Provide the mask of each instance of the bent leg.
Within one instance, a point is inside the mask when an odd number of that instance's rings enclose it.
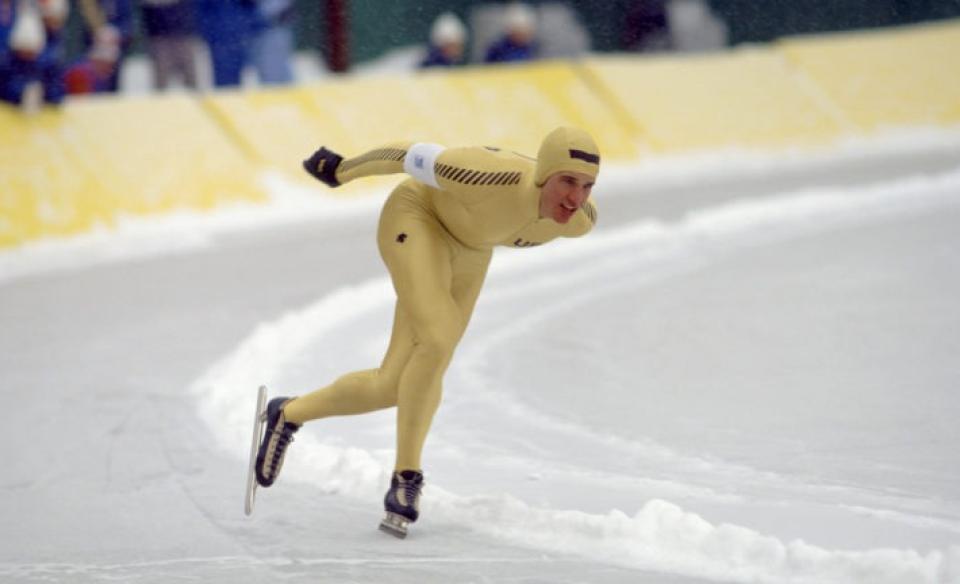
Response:
[[[381,253],[390,272],[398,300],[398,311],[409,324],[413,337],[411,352],[400,376],[397,391],[397,470],[421,469],[420,454],[442,394],[442,378],[464,329],[465,319],[452,294],[453,276],[453,259],[456,245],[433,218],[412,213],[386,213],[382,216],[379,238]]]
[[[492,250],[472,250],[464,248],[457,255],[454,260],[452,294],[456,303],[460,310],[463,318],[464,329],[469,322],[484,282],[492,256]]]
[[[422,230],[408,224],[393,225],[388,223],[381,226],[381,251],[390,270],[398,297],[398,307],[410,321],[414,336],[414,346],[399,381],[398,393],[396,470],[421,470],[421,456],[424,444],[442,395],[442,380],[469,320],[485,276],[492,251],[473,251],[458,243],[437,224]],[[401,232],[408,236],[399,238]]]
[[[399,378],[413,348],[413,335],[409,323],[397,307],[395,311],[394,323],[389,346],[380,368],[353,372],[342,376],[329,385],[293,400],[284,407],[284,414],[287,420],[298,424],[325,417],[360,414],[395,406],[397,402],[397,387]]]
[[[397,405],[397,449],[396,470],[420,469],[422,449],[442,395],[442,379],[471,314],[485,276],[492,252],[469,250],[453,240],[433,218],[395,192],[388,201],[381,216],[378,240],[381,253],[390,273],[397,296],[394,325],[389,348],[380,368],[346,374],[329,386],[289,402],[283,410],[287,419],[298,424],[322,417],[356,414]]]
[[[300,425],[309,421],[327,417],[359,414],[390,407],[395,405],[395,391],[386,384],[381,381],[379,369],[371,369],[345,374],[328,386],[292,400],[284,406],[284,415],[287,421]]]
[[[379,368],[348,373],[327,386],[293,400],[284,407],[284,414],[289,421],[300,424],[317,419],[333,416],[360,414],[397,405],[400,379],[415,348],[415,334],[408,312],[398,300],[395,310],[394,321],[389,348]],[[436,230],[438,226],[432,218],[424,214],[422,208],[410,203],[409,192],[401,185],[390,197],[384,207],[378,237],[382,253],[384,247],[383,234],[396,228],[405,229],[413,236],[413,245],[404,248],[404,253],[410,260],[420,263],[434,263],[419,255],[432,249],[442,252],[450,249]],[[404,271],[398,265],[404,262],[398,260],[395,267],[391,269],[391,254],[382,254],[388,269]],[[449,265],[449,258],[439,258],[441,263]]]

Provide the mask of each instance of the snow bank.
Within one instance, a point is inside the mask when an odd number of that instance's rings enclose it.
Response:
[[[959,548],[952,549],[950,563],[944,553],[936,551],[923,556],[912,550],[881,549],[859,552],[828,550],[798,540],[786,543],[744,527],[733,525],[714,525],[695,514],[663,500],[650,500],[632,517],[616,509],[603,516],[571,510],[538,509],[511,497],[465,499],[430,491],[430,504],[424,503],[426,513],[442,512],[449,519],[474,526],[499,538],[551,551],[583,555],[598,560],[650,570],[731,582],[782,582],[820,584],[859,582],[873,584],[942,583],[949,566],[954,565]]]
[[[225,204],[210,212],[184,210],[150,216],[120,215],[113,226],[102,226],[87,233],[70,237],[32,241],[14,248],[0,250],[0,284],[24,277],[62,271],[77,270],[137,259],[193,253],[215,245],[218,237],[222,235],[306,222],[336,221],[359,215],[374,213],[381,207],[384,193],[376,191],[350,198],[338,198],[334,196],[318,196],[317,190],[290,183],[278,173],[267,170],[260,177],[262,185],[271,195],[269,204],[241,203]]]
[[[799,540],[786,542],[743,526],[714,524],[663,499],[647,501],[633,516],[616,509],[605,514],[537,507],[508,495],[466,498],[430,485],[423,507],[434,523],[469,525],[494,537],[545,550],[578,554],[607,562],[722,581],[811,583],[858,582],[873,584],[958,582],[960,577],[960,548],[921,554],[912,550],[880,549],[857,552],[825,549]],[[960,204],[960,169],[937,176],[916,178],[859,189],[822,189],[757,201],[743,201],[695,213],[675,224],[643,222],[571,242],[559,242],[531,253],[501,254],[491,272],[492,279],[554,262],[569,262],[572,256],[589,258],[624,248],[640,253],[683,254],[685,249],[717,242],[735,245],[841,223],[862,221],[864,217],[897,216],[919,209]],[[336,291],[304,309],[261,325],[238,347],[193,384],[202,416],[224,448],[242,458],[249,437],[255,386],[278,378],[286,365],[310,343],[352,323],[370,311],[383,309],[393,302],[391,285],[386,277]],[[390,463],[379,453],[321,443],[308,434],[298,441],[298,456],[312,469],[309,477],[298,476],[326,492],[369,498],[383,492]],[[249,391],[249,399],[237,399],[243,391]],[[604,269],[598,261],[590,269]]]

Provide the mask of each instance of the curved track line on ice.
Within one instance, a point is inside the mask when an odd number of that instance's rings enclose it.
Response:
[[[632,517],[618,510],[604,514],[536,507],[508,494],[466,497],[432,486],[426,504],[434,521],[475,525],[476,529],[521,545],[588,556],[603,561],[720,580],[771,582],[942,582],[956,575],[960,561],[960,547],[921,555],[913,550],[834,551],[796,541],[787,543],[742,526],[712,524],[668,501],[650,500]],[[960,170],[934,177],[913,179],[855,190],[817,190],[761,201],[747,201],[697,213],[676,224],[644,222],[610,232],[600,231],[582,240],[561,242],[529,253],[498,254],[482,303],[488,305],[522,294],[579,283],[586,278],[638,261],[662,267],[649,273],[652,280],[709,260],[711,246],[722,244],[727,250],[819,230],[960,203]],[[223,447],[241,459],[249,428],[249,410],[255,386],[280,379],[305,347],[347,328],[372,312],[388,310],[394,299],[388,278],[379,278],[356,286],[342,288],[311,305],[258,327],[235,351],[216,364],[193,385],[204,418]],[[312,469],[308,480],[325,491],[378,499],[388,476],[388,458],[381,452],[319,442],[308,433],[299,440],[297,457]],[[778,477],[751,469],[688,457],[655,444],[621,440],[540,416],[514,401],[507,404],[532,424],[582,436],[597,443],[667,458],[695,473],[698,466],[707,465],[711,471],[745,475],[751,480],[779,481]],[[522,322],[484,338],[469,340],[456,364],[461,382],[481,359],[486,346],[525,327]],[[583,301],[589,290],[531,314],[530,322]],[[582,268],[566,273],[550,269],[580,259]],[[523,283],[517,284],[516,274],[524,273]]]

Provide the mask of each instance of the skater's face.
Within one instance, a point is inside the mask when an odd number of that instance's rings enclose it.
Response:
[[[541,188],[540,207],[540,217],[551,219],[558,223],[563,224],[567,223],[576,211],[587,201],[595,180],[587,174],[569,171],[561,171],[550,176]]]

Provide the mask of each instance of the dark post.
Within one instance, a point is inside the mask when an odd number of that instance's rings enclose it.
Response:
[[[328,36],[327,59],[330,70],[336,72],[345,72],[349,69],[347,4],[347,0],[326,0],[326,15],[328,30]]]

